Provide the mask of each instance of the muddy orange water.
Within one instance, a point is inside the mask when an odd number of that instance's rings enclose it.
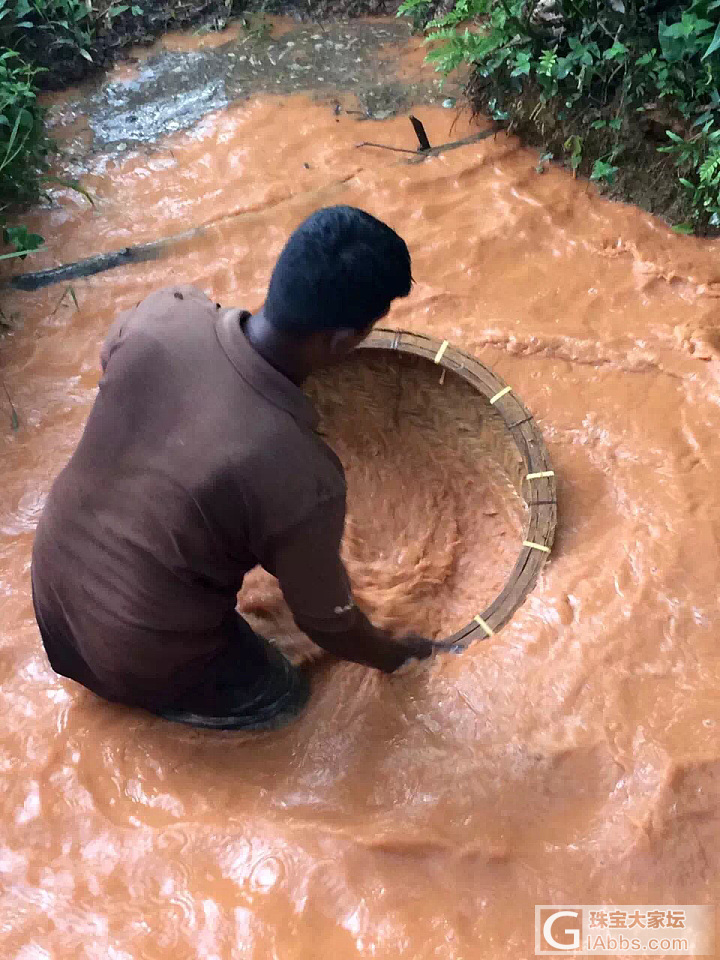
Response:
[[[536,173],[537,156],[502,136],[413,165],[397,154],[354,147],[361,138],[408,144],[406,117],[370,125],[299,96],[256,100],[215,115],[150,155],[132,154],[84,180],[99,199],[94,209],[77,196],[32,220],[52,242],[56,263],[213,223],[207,234],[164,261],[121,269],[74,284],[80,311],[60,289],[4,297],[3,310],[20,314],[20,327],[0,344],[3,376],[20,416],[20,429],[2,431],[0,676],[2,767],[0,955],[9,960],[164,960],[168,958],[518,958],[532,956],[534,903],[713,903],[720,895],[720,709],[718,637],[720,430],[720,246],[678,236],[637,210],[605,202],[561,169]],[[291,228],[320,204],[356,203],[390,222],[410,243],[417,285],[391,314],[391,324],[448,339],[494,368],[524,399],[542,426],[559,479],[560,528],[552,558],[531,598],[498,637],[393,679],[349,664],[318,664],[311,704],[299,721],[282,732],[249,737],[192,731],[96,699],[52,674],[43,657],[32,615],[28,572],[33,529],[50,483],[73,449],[97,389],[99,345],[114,315],[163,283],[191,280],[222,303],[258,307],[273,262]],[[451,114],[427,108],[419,112],[434,142],[448,139]]]

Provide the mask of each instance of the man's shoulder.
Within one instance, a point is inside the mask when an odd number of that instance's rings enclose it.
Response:
[[[206,319],[215,319],[220,309],[220,305],[212,301],[202,290],[189,284],[176,284],[155,291],[139,302],[133,312],[133,321],[137,326],[151,325],[155,322],[164,323],[182,323],[182,321],[193,321],[199,318]]]
[[[168,355],[185,355],[189,353],[197,358],[205,354],[203,350],[204,345],[215,338],[215,321],[220,312],[220,305],[213,302],[199,288],[186,284],[178,284],[154,291],[132,308],[119,315],[102,351],[105,356],[105,364],[116,347],[124,344],[129,346],[128,359],[151,355],[156,358]]]

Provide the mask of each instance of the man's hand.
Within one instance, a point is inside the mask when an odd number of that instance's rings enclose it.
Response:
[[[373,626],[361,612],[355,608],[352,626],[343,632],[333,633],[326,633],[315,630],[308,632],[314,642],[339,658],[364,664],[390,674],[412,658],[423,659],[431,655],[434,648],[430,640],[412,634],[397,640],[389,633]]]
[[[403,657],[397,666],[392,668],[393,672],[401,667],[412,659],[421,660],[431,656],[434,651],[434,644],[428,639],[417,635],[411,634],[403,638],[396,640],[391,640],[392,647],[397,649],[397,655]]]

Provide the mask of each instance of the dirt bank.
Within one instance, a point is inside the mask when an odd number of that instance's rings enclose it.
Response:
[[[590,176],[595,158],[608,155],[622,145],[614,183],[600,186],[602,193],[609,198],[632,203],[664,220],[671,225],[693,221],[693,208],[690,195],[678,182],[678,169],[669,155],[658,152],[658,147],[667,144],[666,128],[670,121],[654,122],[639,117],[635,123],[626,123],[619,132],[606,124],[614,117],[615,107],[600,109],[590,106],[570,112],[559,111],[555,102],[544,102],[539,89],[533,90],[530,85],[519,95],[504,94],[503,109],[513,119],[502,121],[508,131],[517,135],[527,144],[537,148],[540,155],[552,155],[552,161],[570,166],[568,144],[576,137],[583,144],[583,156],[576,173],[585,179]],[[484,116],[491,112],[498,92],[476,75],[469,83],[467,93],[469,101],[478,115]],[[719,230],[706,225],[697,232],[713,236]],[[540,163],[537,170],[542,173],[547,163]],[[606,125],[600,128],[596,125],[604,121]]]

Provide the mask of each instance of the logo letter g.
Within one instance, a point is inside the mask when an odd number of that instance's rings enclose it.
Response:
[[[578,949],[580,942],[580,931],[577,929],[570,930],[566,928],[563,933],[571,936],[571,944],[561,944],[556,941],[552,933],[552,928],[554,923],[558,918],[565,917],[570,917],[577,919],[580,914],[576,911],[559,911],[550,915],[545,921],[543,925],[543,935],[547,943],[555,949],[565,951]]]

